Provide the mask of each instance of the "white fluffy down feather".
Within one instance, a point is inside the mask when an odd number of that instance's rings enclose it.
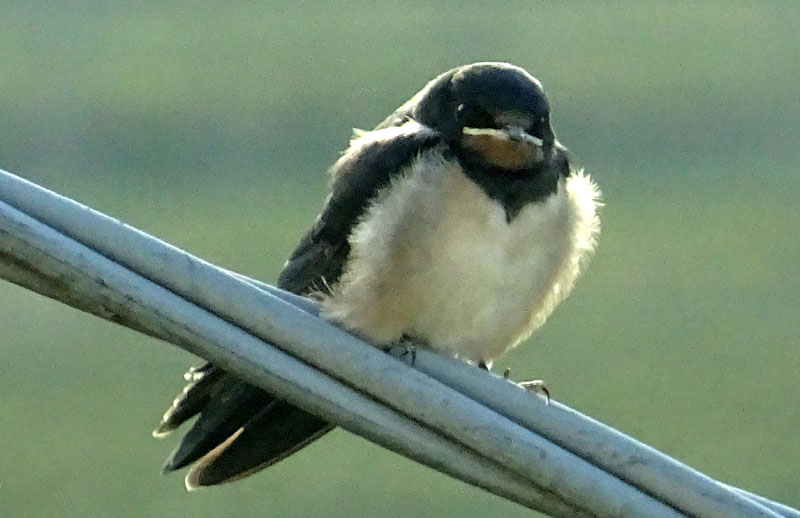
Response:
[[[436,153],[427,153],[413,162],[392,184],[381,192],[350,235],[351,252],[348,265],[333,293],[323,299],[323,314],[376,344],[389,344],[407,336],[433,348],[473,361],[487,363],[523,340],[544,323],[559,302],[569,294],[585,260],[594,249],[599,231],[599,189],[581,170],[559,180],[557,192],[543,200],[529,204],[509,223],[504,210],[462,172],[459,166]]]

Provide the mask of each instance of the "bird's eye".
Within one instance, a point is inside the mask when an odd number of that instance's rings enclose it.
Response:
[[[454,113],[455,120],[460,124],[467,127],[485,128],[494,127],[496,126],[492,116],[485,110],[476,106],[463,104],[459,104]]]
[[[460,122],[464,119],[467,109],[465,104],[459,104],[456,109],[454,115],[455,119]]]

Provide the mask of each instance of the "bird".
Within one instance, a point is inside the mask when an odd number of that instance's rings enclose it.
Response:
[[[356,130],[348,147],[330,169],[330,192],[319,214],[282,269],[276,285],[285,290],[318,299],[323,317],[383,349],[402,343],[415,343],[489,369],[493,360],[531,335],[569,293],[596,244],[599,228],[600,191],[594,181],[578,166],[557,138],[550,122],[550,104],[541,83],[524,69],[502,62],[480,62],[454,68],[437,76],[372,130]],[[333,425],[231,375],[209,363],[190,369],[184,377],[189,382],[166,412],[153,434],[160,438],[197,416],[163,467],[166,473],[191,465],[185,480],[188,489],[234,481],[270,466],[324,435]]]

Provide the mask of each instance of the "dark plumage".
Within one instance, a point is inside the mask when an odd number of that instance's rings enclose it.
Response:
[[[555,193],[559,179],[571,173],[563,147],[558,145],[549,122],[549,106],[540,83],[520,68],[500,63],[481,63],[453,69],[437,77],[375,128],[367,139],[357,139],[333,167],[331,193],[319,217],[291,255],[278,279],[278,287],[303,295],[329,294],[346,270],[352,244],[347,240],[368,209],[403,171],[423,154],[433,153],[458,163],[466,175],[491,198],[503,206],[509,223],[525,206]],[[200,414],[166,463],[163,470],[170,471],[195,463],[186,479],[189,487],[212,485],[240,478],[286,457],[330,430],[333,426],[208,364],[186,373],[189,384],[174,402],[153,434],[162,436],[196,415]],[[474,135],[467,130],[475,127]]]

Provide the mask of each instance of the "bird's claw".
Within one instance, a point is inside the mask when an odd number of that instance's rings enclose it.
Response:
[[[416,361],[417,349],[416,345],[408,342],[404,342],[399,345],[403,347],[403,351],[399,354],[399,358],[405,361],[410,356],[410,366],[413,367]]]
[[[533,380],[529,381],[525,381],[517,383],[517,385],[531,393],[539,396],[544,397],[546,404],[549,404],[551,398],[549,390],[545,387],[544,381],[540,380]]]

